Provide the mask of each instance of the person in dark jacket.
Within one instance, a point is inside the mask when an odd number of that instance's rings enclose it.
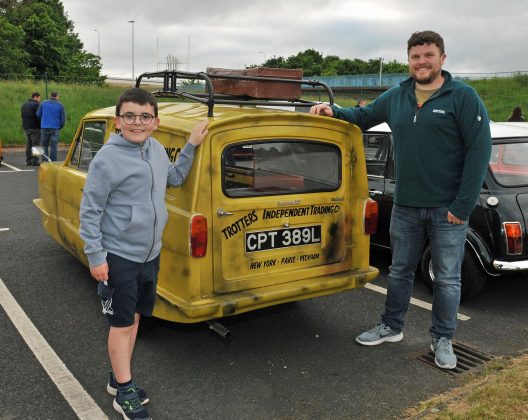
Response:
[[[207,133],[207,121],[198,123],[192,130],[190,136],[174,164],[170,162],[165,149],[152,135],[159,123],[157,102],[152,94],[137,87],[124,92],[119,99],[116,108],[115,125],[121,134],[112,134],[105,145],[99,150],[90,164],[80,206],[80,234],[85,243],[84,250],[88,260],[92,277],[98,282],[98,291],[110,329],[108,339],[108,348],[112,369],[107,386],[107,391],[114,396],[113,407],[127,419],[146,419],[151,417],[143,406],[149,401],[146,392],[134,382],[131,370],[131,362],[140,316],[152,316],[155,299],[163,232],[168,219],[165,203],[165,193],[167,185],[176,186],[183,184],[193,164],[195,150],[203,141]]]
[[[53,161],[57,161],[57,148],[59,140],[60,130],[65,126],[65,113],[64,106],[59,101],[59,96],[58,92],[52,91],[49,99],[42,102],[37,112],[37,116],[41,121],[41,144],[44,149],[44,155],[48,156]]]
[[[442,36],[432,31],[412,33],[407,46],[410,78],[385,92],[369,105],[359,108],[339,108],[322,104],[314,105],[309,113],[338,118],[356,124],[364,130],[383,122],[387,122],[393,134],[396,181],[394,203],[390,227],[392,257],[385,308],[378,325],[355,338],[359,344],[371,346],[387,342],[397,342],[403,339],[404,318],[409,305],[415,272],[426,242],[430,243],[435,281],[432,309],[431,347],[435,354],[435,362],[440,368],[454,369],[458,363],[450,341],[455,333],[461,290],[461,269],[467,232],[467,221],[476,203],[488,165],[491,152],[491,138],[488,113],[474,89],[464,83],[454,80],[448,72],[442,69],[446,57]]]
[[[38,158],[32,156],[32,147],[40,145],[40,121],[37,116],[37,112],[41,98],[41,96],[38,92],[34,92],[31,96],[21,107],[22,128],[23,128],[26,139],[26,164],[29,166],[39,166]]]
[[[513,108],[512,113],[508,120],[508,122],[524,122],[525,120],[524,116],[523,115],[521,107],[518,106]]]

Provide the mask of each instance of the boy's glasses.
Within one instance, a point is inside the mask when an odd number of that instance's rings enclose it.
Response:
[[[155,117],[155,116],[148,113],[135,114],[131,112],[127,112],[119,116],[123,120],[125,124],[130,125],[134,124],[136,120],[138,116],[141,123],[141,124],[145,125],[149,125]]]

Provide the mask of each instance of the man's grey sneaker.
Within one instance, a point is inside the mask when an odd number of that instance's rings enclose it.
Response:
[[[435,364],[439,367],[443,369],[454,369],[457,364],[457,358],[453,350],[451,340],[444,337],[437,338],[433,338],[431,346],[431,350],[435,353]]]
[[[110,395],[115,396],[117,395],[117,391],[118,385],[114,375],[112,371],[109,374],[109,380],[107,384],[107,391]],[[139,398],[143,405],[145,405],[150,401],[148,396],[145,390],[141,388],[136,386],[136,390],[138,394]]]
[[[356,341],[360,344],[370,346],[378,345],[384,342],[398,342],[402,340],[403,336],[402,332],[397,332],[393,330],[387,325],[382,322],[372,329],[365,332],[356,337]]]
[[[113,402],[113,408],[122,415],[125,420],[150,420],[151,418],[149,414],[141,402],[138,395],[136,384],[133,382],[124,389],[118,388],[117,394]]]

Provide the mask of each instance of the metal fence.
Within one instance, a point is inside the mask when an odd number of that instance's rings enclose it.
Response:
[[[408,73],[402,73],[388,74],[364,74],[352,75],[330,76],[312,76],[303,78],[306,80],[317,80],[325,83],[334,88],[363,88],[390,87],[398,85],[399,83],[409,77]],[[528,71],[514,71],[510,72],[476,73],[451,73],[456,80],[464,81],[469,80],[481,80],[499,78],[509,78],[521,75],[528,75]],[[47,84],[49,78],[45,75],[33,76],[10,74],[0,74],[0,79],[15,80],[43,80]],[[108,75],[103,77],[107,83],[118,84],[125,84],[135,85],[131,78],[121,78]],[[62,78],[52,78],[56,82],[66,81],[69,82],[75,82],[83,84],[89,84],[91,83],[100,84],[100,81],[94,81],[91,77],[85,80],[81,77],[74,80],[70,78],[62,80]],[[155,84],[160,82],[152,81],[150,83]]]
[[[409,73],[399,73],[395,74],[370,74],[354,75],[332,76],[319,76],[305,77],[305,79],[315,79],[325,83],[333,88],[338,87],[380,87],[378,86],[389,87],[396,86],[402,81],[409,77]],[[519,75],[528,75],[528,71],[517,71],[515,72],[476,73],[451,73],[456,80],[466,81],[464,80],[480,80],[498,78],[510,78]]]

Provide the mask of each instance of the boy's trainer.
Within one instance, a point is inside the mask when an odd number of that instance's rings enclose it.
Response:
[[[402,340],[403,336],[402,332],[397,332],[393,330],[387,325],[382,322],[372,329],[365,332],[356,337],[356,341],[360,344],[370,346],[378,345],[384,342],[398,342]]]
[[[149,414],[141,402],[138,395],[136,386],[134,382],[125,388],[118,388],[116,397],[113,401],[113,408],[122,415],[125,420],[150,420],[151,418]]]
[[[116,396],[117,394],[118,385],[114,375],[112,371],[109,374],[109,380],[106,388],[108,393],[113,396]],[[143,388],[136,386],[136,391],[142,404],[145,405],[150,401],[148,396],[146,392]]]
[[[437,338],[433,337],[431,346],[431,350],[435,353],[435,364],[439,367],[443,369],[454,369],[457,364],[457,358],[453,350],[451,340],[444,337]]]

